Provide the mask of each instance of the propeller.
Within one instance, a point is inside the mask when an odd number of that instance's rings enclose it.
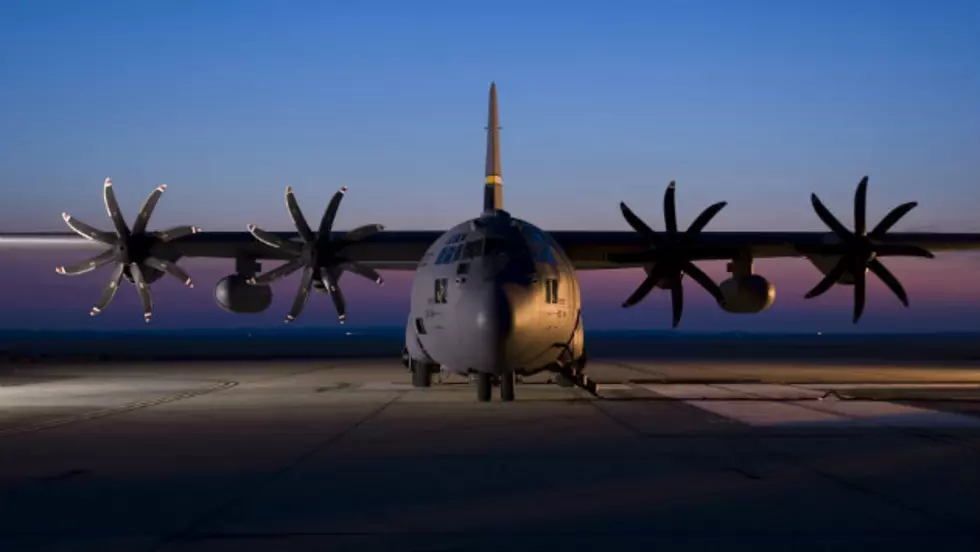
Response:
[[[192,280],[184,270],[174,263],[151,255],[154,246],[199,232],[199,228],[191,226],[179,226],[155,232],[146,232],[147,223],[162,194],[166,189],[166,185],[160,185],[150,193],[130,230],[123,216],[114,193],[111,178],[105,178],[103,196],[105,207],[114,227],[114,232],[101,231],[73,217],[67,213],[62,213],[63,221],[74,231],[87,239],[108,245],[109,249],[83,262],[55,268],[57,273],[72,276],[86,273],[106,265],[115,263],[115,267],[98,303],[92,309],[90,314],[94,316],[104,311],[113,300],[124,275],[128,275],[136,287],[142,307],[145,321],[149,323],[152,313],[152,299],[149,287],[148,271],[168,274],[184,283],[189,287],[193,287]]]
[[[300,209],[291,187],[286,187],[285,198],[287,208],[301,239],[301,243],[289,240],[251,225],[246,228],[259,241],[273,248],[279,249],[293,259],[270,271],[246,281],[253,285],[268,285],[302,269],[302,275],[298,291],[285,322],[290,324],[301,313],[312,288],[324,289],[331,295],[340,323],[344,323],[346,318],[346,302],[337,282],[344,271],[348,271],[383,285],[383,279],[376,271],[341,255],[345,248],[382,230],[384,226],[377,224],[368,224],[350,230],[341,238],[332,238],[332,228],[340,203],[347,191],[346,187],[340,188],[332,197],[323,215],[317,233],[312,231]]]
[[[675,202],[675,182],[671,181],[666,190],[664,198],[664,212],[666,231],[663,235],[655,232],[628,208],[624,202],[620,204],[623,216],[633,229],[646,238],[650,246],[649,250],[631,258],[636,261],[654,263],[646,278],[621,306],[625,308],[635,305],[645,298],[653,288],[659,285],[671,290],[674,329],[678,326],[682,315],[684,297],[683,292],[682,277],[685,273],[712,295],[721,305],[725,301],[720,288],[691,261],[697,260],[690,247],[700,233],[727,203],[719,202],[712,205],[703,211],[683,234],[678,231]]]
[[[823,204],[815,194],[811,194],[811,201],[818,216],[840,240],[839,244],[814,248],[800,248],[804,252],[841,255],[839,261],[812,290],[804,296],[808,299],[816,297],[825,293],[847,273],[854,280],[854,299],[853,322],[857,323],[864,310],[866,295],[866,274],[868,270],[876,276],[897,296],[904,306],[908,307],[909,301],[907,294],[900,282],[881,262],[877,257],[896,256],[934,258],[931,252],[918,246],[902,244],[883,244],[879,242],[898,221],[917,206],[917,202],[908,202],[893,208],[869,233],[866,224],[866,202],[868,179],[865,175],[857,186],[854,204],[854,232],[848,230]]]

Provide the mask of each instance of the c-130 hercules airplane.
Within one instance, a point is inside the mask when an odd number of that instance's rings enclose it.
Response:
[[[109,306],[123,278],[136,286],[147,323],[153,310],[149,285],[167,274],[192,286],[189,275],[175,263],[182,257],[234,258],[236,271],[218,281],[213,296],[221,308],[234,313],[256,313],[266,310],[272,301],[271,283],[301,270],[300,287],[285,322],[298,318],[312,289],[331,296],[341,323],[346,319],[346,305],[338,281],[345,270],[382,284],[378,270],[415,270],[403,357],[416,387],[428,387],[435,372],[442,371],[474,376],[479,401],[489,401],[496,385],[504,402],[514,400],[516,376],[552,371],[560,385],[581,387],[596,395],[596,386],[585,374],[587,355],[576,271],[640,267],[647,276],[622,306],[634,306],[656,288],[670,291],[675,329],[683,312],[685,275],[709,292],[726,312],[759,313],[774,303],[774,285],[751,270],[754,258],[807,257],[825,276],[805,297],[818,297],[837,283],[854,287],[853,321],[857,323],[864,309],[867,271],[878,277],[908,307],[908,298],[901,284],[879,259],[888,256],[933,257],[931,251],[980,250],[980,234],[922,233],[887,233],[917,203],[907,202],[890,211],[869,233],[866,223],[867,176],[858,183],[854,205],[854,231],[847,229],[813,194],[812,207],[832,232],[706,232],[702,231],[727,203],[718,202],[704,210],[684,232],[677,228],[674,181],[666,189],[663,205],[666,231],[657,233],[622,202],[619,208],[633,231],[545,231],[503,210],[496,86],[490,87],[483,213],[445,231],[385,231],[380,224],[368,224],[345,232],[332,229],[346,186],[334,193],[315,233],[303,215],[292,189],[287,187],[284,200],[297,232],[269,232],[249,224],[247,232],[209,232],[190,226],[147,232],[147,222],[166,186],[153,189],[131,227],[124,221],[109,178],[104,181],[104,202],[115,231],[101,231],[64,213],[64,221],[74,233],[0,233],[0,248],[108,248],[89,260],[56,269],[59,274],[80,275],[109,264],[115,267],[92,316]],[[718,285],[693,263],[702,260],[727,260],[731,278]],[[259,260],[285,260],[285,264],[261,274]]]

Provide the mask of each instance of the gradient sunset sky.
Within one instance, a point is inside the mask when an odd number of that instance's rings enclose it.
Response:
[[[869,174],[869,218],[875,222],[898,203],[916,199],[920,204],[895,230],[980,232],[980,5],[975,1],[631,1],[191,2],[4,1],[0,10],[0,231],[63,231],[62,210],[99,227],[110,228],[101,200],[101,180],[109,175],[130,221],[153,186],[169,184],[150,225],[196,224],[208,230],[243,230],[249,222],[269,229],[292,230],[281,195],[292,184],[309,218],[316,218],[339,185],[351,187],[336,223],[341,229],[377,221],[392,229],[444,229],[481,210],[487,91],[491,79],[499,85],[505,205],[513,214],[547,229],[627,229],[617,206],[623,200],[656,228],[662,228],[661,196],[668,181],[677,179],[680,224],[686,227],[710,202],[730,202],[708,230],[824,230],[808,201],[813,191],[849,226],[855,184]],[[777,284],[777,304],[759,316],[721,313],[702,289],[690,284],[682,331],[753,331],[846,332],[980,330],[980,254],[944,254],[933,260],[886,260],[911,294],[908,311],[873,277],[866,314],[856,328],[851,323],[851,288],[837,288],[814,301],[801,298],[822,276],[805,259],[758,261],[756,269]],[[54,266],[84,258],[89,252],[0,252],[0,328],[143,328],[135,290],[127,284],[101,317],[88,317],[110,270],[71,279],[55,274]],[[279,327],[295,292],[297,276],[277,284],[274,306],[259,316],[237,316],[220,311],[211,298],[213,282],[233,269],[228,261],[184,261],[198,284],[192,291],[167,278],[154,285],[154,328]],[[586,329],[670,328],[669,296],[661,291],[628,311],[619,306],[643,277],[637,270],[582,274]],[[401,325],[407,316],[410,273],[388,273],[384,288],[346,276],[350,326]],[[336,326],[329,298],[315,294],[298,323],[307,326]],[[723,263],[702,263],[719,282],[725,276]]]

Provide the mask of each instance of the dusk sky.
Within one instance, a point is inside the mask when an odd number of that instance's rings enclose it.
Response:
[[[679,222],[683,227],[715,200],[730,202],[708,230],[825,230],[808,201],[813,191],[850,227],[854,186],[869,174],[869,218],[873,224],[899,202],[920,201],[895,231],[980,232],[980,1],[819,1],[409,2],[87,2],[6,0],[0,9],[0,231],[65,231],[61,211],[104,229],[110,228],[101,199],[102,178],[110,176],[130,222],[153,187],[168,184],[150,228],[192,223],[208,230],[243,230],[249,222],[269,229],[292,230],[281,195],[292,184],[308,217],[316,219],[337,187],[350,186],[336,223],[341,230],[374,221],[393,229],[444,229],[481,211],[487,92],[491,79],[499,88],[505,208],[545,229],[626,230],[617,203],[624,201],[657,229],[662,229],[663,187],[676,178]],[[697,285],[686,285],[688,300],[681,331],[913,331],[980,330],[980,254],[941,254],[936,260],[885,260],[910,292],[909,310],[872,277],[867,311],[857,328],[851,324],[851,289],[839,287],[815,300],[802,297],[822,276],[804,259],[758,261],[755,268],[777,285],[777,302],[757,317],[723,313]],[[104,315],[88,317],[111,269],[72,278],[56,275],[53,267],[88,257],[92,252],[0,252],[0,328],[143,328],[135,289],[127,283]],[[275,285],[276,300],[268,312],[253,317],[222,312],[211,299],[213,283],[234,268],[229,261],[182,261],[198,284],[192,291],[166,278],[154,285],[154,328],[279,327],[295,292],[297,275]],[[582,274],[586,329],[670,328],[669,294],[660,291],[630,310],[618,306],[643,279],[637,270]],[[348,275],[343,281],[352,326],[404,324],[411,273],[388,273],[382,289]],[[336,326],[329,298],[314,294],[298,324]],[[725,277],[723,263],[702,263],[718,282]]]

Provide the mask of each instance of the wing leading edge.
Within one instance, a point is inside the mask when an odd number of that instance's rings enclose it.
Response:
[[[746,253],[755,258],[806,257],[808,250],[838,243],[831,234],[823,232],[750,232],[703,232],[689,247],[699,260],[733,260]],[[651,249],[643,237],[631,231],[587,231],[566,230],[549,232],[579,270],[621,269],[646,266],[651,263],[640,256]],[[159,246],[168,250],[161,256],[181,258],[213,258],[220,259],[253,258],[257,260],[290,260],[288,254],[259,242],[249,232],[221,231],[203,231]],[[393,231],[385,230],[363,240],[348,251],[350,258],[379,270],[414,270],[428,247],[444,232],[427,230],[413,231]],[[85,239],[73,233],[59,232],[40,233],[0,233],[0,250],[64,250],[97,251],[105,249],[105,244]],[[980,233],[893,233],[880,240],[888,244],[909,244],[935,252],[980,250]],[[271,232],[280,239],[300,244],[300,238],[297,232]],[[342,240],[346,232],[333,232],[334,239]]]

